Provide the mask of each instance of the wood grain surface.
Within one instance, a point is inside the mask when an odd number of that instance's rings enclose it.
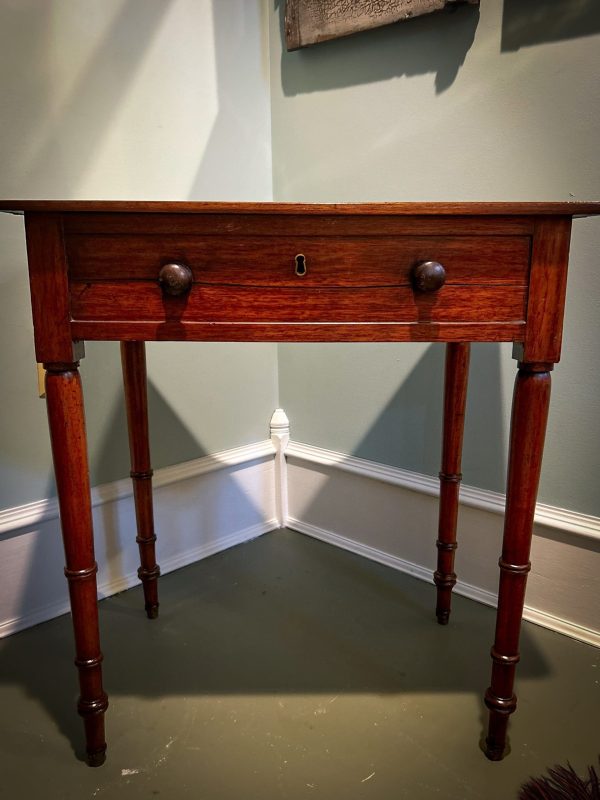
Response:
[[[162,265],[173,261],[183,263],[191,269],[195,281],[207,284],[231,284],[253,286],[353,286],[410,285],[412,269],[420,261],[437,260],[445,267],[447,284],[526,284],[531,243],[529,237],[453,236],[348,237],[343,239],[322,236],[224,235],[161,235],[143,236],[131,234],[115,235],[70,235],[67,240],[69,274],[73,280],[156,280]],[[300,280],[295,271],[295,258],[298,253],[305,255],[306,273]]]
[[[26,216],[26,236],[36,358],[37,362],[72,363],[79,355],[74,354],[70,328],[69,293],[61,214],[52,213],[48,214],[33,212]]]
[[[173,321],[162,322],[140,322],[120,320],[116,321],[75,321],[70,324],[74,338],[86,340],[138,341],[271,342],[435,342],[463,341],[494,342],[509,342],[522,341],[525,331],[525,322],[463,323],[427,323],[275,323],[229,323]]]
[[[570,242],[571,228],[571,219],[567,217],[537,220],[531,264],[529,299],[527,316],[528,320],[528,328],[523,350],[519,360],[530,362],[546,362],[555,363],[560,360]]]
[[[584,216],[600,214],[600,201],[590,202],[573,201],[562,202],[400,202],[331,204],[305,203],[273,203],[170,201],[27,200],[0,200],[0,211],[17,212],[31,211],[83,213],[143,213],[206,214],[299,214],[303,216],[318,215],[358,215],[451,216],[507,215],[511,216],[554,215]]]
[[[211,322],[321,322],[325,323],[346,322],[501,322],[525,320],[526,286],[445,286],[433,295],[416,293],[409,287],[328,288],[211,286],[195,284],[190,293],[183,297],[166,297],[157,285],[147,282],[103,282],[93,283],[76,281],[72,283],[71,310],[73,320]]]

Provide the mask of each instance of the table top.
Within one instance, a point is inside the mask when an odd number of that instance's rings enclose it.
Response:
[[[600,201],[540,202],[422,202],[339,204],[285,203],[264,202],[258,203],[238,202],[234,203],[175,201],[96,201],[74,200],[1,200],[0,212],[19,213],[32,212],[81,213],[119,213],[238,214],[298,214],[428,216],[476,216],[511,215],[565,216],[580,217],[600,215]]]

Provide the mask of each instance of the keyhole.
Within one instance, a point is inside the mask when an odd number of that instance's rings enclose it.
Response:
[[[295,274],[299,276],[304,276],[307,271],[306,260],[304,254],[298,254],[295,258]]]

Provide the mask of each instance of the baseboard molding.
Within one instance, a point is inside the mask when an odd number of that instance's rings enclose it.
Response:
[[[161,574],[166,574],[191,564],[237,545],[254,539],[279,527],[277,519],[273,518],[261,524],[251,526],[221,539],[217,542],[199,546],[165,559],[161,559]],[[69,612],[70,608],[67,598],[48,604],[8,620],[0,621],[0,639]],[[100,600],[136,586],[141,585],[136,570],[112,580],[105,581],[98,584],[98,596]]]
[[[153,488],[156,489],[200,476],[218,470],[274,455],[275,451],[271,440],[259,442],[222,451],[193,460],[155,470],[153,478]],[[48,498],[11,508],[0,510],[0,536],[25,528],[59,518],[59,510],[56,498]],[[133,496],[132,481],[127,478],[94,487],[91,492],[92,506],[95,507]]]
[[[433,585],[432,571],[424,567],[365,544],[289,516],[286,526],[293,530],[330,544],[410,575]],[[594,646],[600,647],[600,633],[581,626],[526,605],[523,614],[525,620]],[[492,607],[497,607],[497,594],[458,580],[454,590],[458,594]]]
[[[157,535],[157,557],[163,574],[177,569],[278,528],[275,497],[275,451],[270,440],[226,451],[155,471],[154,505]],[[66,581],[62,575],[63,557],[56,500],[46,500],[0,512],[0,638],[66,613],[69,609]],[[130,480],[123,480],[92,489],[99,599],[140,584],[137,576],[138,556],[135,540],[135,514]]]
[[[434,540],[437,523],[438,479],[291,440],[287,448],[290,500],[289,527],[430,582],[435,562]],[[533,568],[528,581],[528,603],[523,617],[529,621],[587,643],[600,647],[600,635],[594,613],[597,604],[599,560],[600,518],[539,503],[535,518],[532,558]],[[487,605],[496,606],[497,558],[500,552],[505,498],[502,494],[465,486],[460,493],[459,550],[457,555],[458,593]]]
[[[340,453],[311,445],[290,441],[286,449],[286,455],[308,462],[336,468],[351,473],[432,496],[439,496],[439,482],[437,478]],[[600,517],[592,516],[569,510],[538,503],[536,507],[535,524],[575,535],[600,540]],[[499,514],[504,514],[506,495],[466,485],[461,485],[460,494],[461,505]]]
[[[156,471],[154,482],[158,502],[159,560],[164,574],[287,524],[290,528],[430,582],[429,551],[407,551],[408,560],[385,550],[397,547],[391,538],[359,542],[363,532],[347,530],[344,514],[348,497],[358,505],[364,530],[390,527],[399,512],[411,514],[413,534],[418,534],[423,516],[431,515],[432,500],[440,491],[435,478],[297,442],[289,442],[288,420],[282,412],[272,420],[272,439],[236,448]],[[69,611],[62,570],[62,554],[58,545],[58,504],[53,498],[0,511],[0,638]],[[131,531],[135,530],[131,483],[128,478],[92,489],[95,528],[100,552],[99,597],[105,597],[137,585],[137,549]],[[569,573],[564,582],[559,603],[548,599],[556,588],[551,584],[535,597],[540,609],[527,605],[524,616],[529,621],[599,647],[600,633],[550,612],[570,607],[568,597],[572,595],[573,577]],[[600,540],[600,519],[539,503],[535,519],[538,532],[546,528],[577,538]],[[461,489],[461,505],[495,515],[476,519],[482,539],[491,540],[501,522],[496,517],[504,512],[504,495],[466,486]],[[326,474],[338,476],[338,495],[325,522],[306,510],[306,499],[328,483],[311,465],[324,465]],[[488,589],[496,583],[488,575],[483,587],[459,580],[456,592],[490,606],[496,606],[496,595]],[[585,583],[583,572],[589,576],[584,600],[593,592],[592,562],[581,562],[581,549],[570,571]],[[488,563],[488,554],[473,549],[467,577],[480,581],[480,566]],[[548,538],[546,573],[564,552]],[[296,466],[289,471],[284,456],[299,463],[305,477],[301,477]],[[579,607],[573,618],[589,625],[590,619]],[[409,491],[399,498],[384,485]],[[46,579],[38,586],[35,577],[43,566]],[[367,480],[346,486],[351,474]],[[295,497],[288,513],[288,491]],[[337,534],[338,522],[347,535]],[[432,519],[425,523],[429,535]]]

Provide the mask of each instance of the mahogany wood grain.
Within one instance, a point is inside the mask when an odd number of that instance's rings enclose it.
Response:
[[[47,214],[35,212],[28,214],[25,221],[27,248],[36,358],[39,363],[48,362],[71,362],[82,356],[82,350],[73,344],[70,326],[69,293],[61,215],[55,213]]]
[[[152,479],[153,471],[151,466],[148,423],[147,378],[145,347],[144,342],[121,342],[121,356],[128,427],[131,468],[131,477],[133,484],[137,530],[137,539],[141,564],[137,574],[143,585],[146,612],[149,619],[158,618],[158,581],[160,569],[156,562],[155,549],[156,536],[154,526],[152,487]]]
[[[104,714],[108,706],[108,699],[102,684],[102,654],[100,648],[96,581],[97,565],[95,560],[83,401],[80,377],[76,363],[64,364],[46,363],[46,396],[50,434],[66,561],[65,574],[68,580],[76,653],[75,663],[79,672],[80,693],[77,708],[84,721],[88,764],[98,766],[103,763],[105,756]]]
[[[491,653],[493,662],[491,684],[485,695],[485,703],[490,711],[485,753],[492,760],[500,760],[505,753],[508,716],[515,711],[517,701],[514,692],[515,667],[519,660],[519,642],[527,576],[531,566],[529,560],[533,524],[550,396],[552,364],[520,364],[516,378],[512,412],[505,521],[502,554],[499,562],[500,578],[495,640]]]
[[[201,212],[197,214],[173,213],[102,213],[84,214],[64,213],[63,220],[65,235],[133,235],[198,236],[223,235],[231,237],[243,236],[272,237],[304,237],[309,236],[333,238],[405,236],[532,236],[535,222],[528,216],[452,216],[414,216],[398,214],[366,214],[335,211],[304,214],[295,207],[283,212],[267,207],[258,212],[222,213]]]
[[[527,315],[528,325],[523,350],[519,354],[519,359],[529,362],[543,361],[555,363],[560,360],[571,227],[571,219],[567,217],[539,219],[535,226],[530,278],[529,298]]]
[[[457,548],[457,526],[460,482],[462,478],[461,471],[461,462],[470,352],[470,344],[462,342],[446,344],[442,454],[440,480],[440,496],[438,538],[436,544],[438,551],[437,569],[434,574],[434,582],[437,588],[436,616],[439,623],[443,625],[448,624],[451,608],[451,593],[456,581],[454,569],[455,552]]]
[[[410,285],[412,268],[418,263],[431,260],[440,261],[446,270],[446,284],[526,284],[528,279],[530,248],[530,236],[399,236],[347,237],[313,236],[201,235],[98,235],[72,235],[66,240],[70,279],[78,281],[121,280],[156,280],[162,265],[171,262],[183,263],[191,269],[194,281],[205,284],[263,286],[361,286]],[[295,271],[295,256],[300,253],[305,256],[306,274],[299,278]]]
[[[71,325],[72,334],[76,339],[122,341],[127,340],[163,341],[274,342],[436,342],[460,341],[499,342],[509,342],[520,341],[524,338],[525,322],[458,323],[433,323],[429,322],[411,323],[278,323],[274,322],[254,323],[206,323],[171,321],[163,322],[93,321],[74,321]]]
[[[525,319],[526,286],[445,286],[436,293],[416,293],[409,287],[357,287],[341,289],[334,287],[317,288],[214,286],[196,284],[185,297],[165,297],[157,284],[146,282],[100,282],[94,283],[75,281],[71,284],[71,311],[73,320],[183,322],[374,322],[517,322]]]
[[[9,200],[0,200],[0,211],[17,212],[66,212],[79,214],[92,213],[142,214],[157,213],[196,214],[217,213],[237,215],[244,214],[300,214],[304,216],[327,214],[373,215],[377,216],[391,214],[409,216],[484,216],[497,215],[520,216],[552,215],[583,216],[600,214],[600,201],[534,202],[387,202],[333,204],[305,203],[163,201],[33,200]]]

